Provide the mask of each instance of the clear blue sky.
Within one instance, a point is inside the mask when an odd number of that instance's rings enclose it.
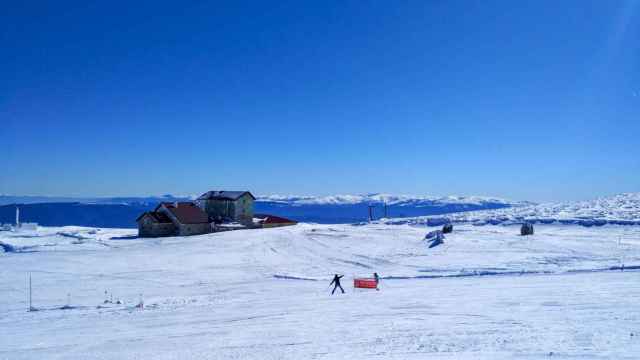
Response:
[[[538,201],[584,199],[621,192],[640,191],[640,1],[453,1],[424,1],[213,2],[196,6],[187,2],[53,2],[9,2],[0,13],[1,58],[0,75],[0,151],[2,155],[0,194],[99,196],[165,194],[197,194],[210,189],[249,189],[258,194],[319,194],[381,192],[432,195],[490,195]]]

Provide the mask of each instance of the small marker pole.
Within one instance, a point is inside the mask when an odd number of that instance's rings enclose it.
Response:
[[[32,284],[31,273],[29,273],[29,311],[33,311],[32,302]]]
[[[621,236],[619,236],[618,239],[618,248],[620,252],[620,270],[623,271],[624,271],[624,250],[621,243]]]

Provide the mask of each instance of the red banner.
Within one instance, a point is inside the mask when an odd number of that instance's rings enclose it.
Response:
[[[354,281],[354,287],[357,288],[368,288],[373,289],[377,288],[377,284],[375,279],[369,278],[355,278]]]

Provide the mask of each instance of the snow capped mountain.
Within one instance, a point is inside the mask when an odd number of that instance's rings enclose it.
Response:
[[[374,193],[375,194],[355,195],[306,196],[287,196],[277,195],[259,196],[256,201],[265,202],[271,202],[292,205],[344,205],[367,204],[383,204],[399,206],[420,206],[421,204],[427,206],[433,206],[439,204],[466,204],[480,206],[487,204],[499,204],[507,206],[519,205],[523,203],[509,201],[501,198],[474,196],[458,196],[436,197],[421,196],[397,195]]]
[[[640,193],[627,193],[619,195],[572,203],[558,203],[536,204],[528,202],[516,202],[493,197],[469,196],[458,196],[436,197],[381,194],[316,196],[284,196],[280,195],[258,196],[254,212],[276,214],[302,222],[329,223],[355,223],[368,220],[370,205],[374,219],[388,217],[387,223],[438,225],[447,222],[482,224],[519,223],[523,222],[577,224],[588,226],[608,224],[631,224],[640,225]],[[8,197],[3,200],[23,200],[22,213],[25,221],[36,222],[48,226],[75,225],[117,227],[136,227],[134,220],[138,214],[153,207],[160,201],[180,201],[191,197],[158,196],[150,197],[74,199],[52,203],[48,197],[43,203],[32,204],[33,198]],[[15,206],[0,206],[0,222],[12,222],[15,217]]]
[[[502,199],[486,197],[433,197],[379,194],[366,195],[339,195],[318,197],[312,196],[285,196],[275,195],[258,197],[254,207],[256,213],[264,213],[275,214],[303,222],[330,223],[353,223],[368,220],[369,206],[373,204],[372,214],[374,218],[389,217],[409,217],[444,214],[454,212],[502,208],[517,204]],[[163,195],[144,197],[81,198],[70,198],[11,196],[0,197],[0,223],[11,223],[15,217],[15,208],[12,204],[21,204],[21,215],[25,221],[34,222],[47,226],[56,226],[73,225],[130,228],[136,226],[135,220],[139,214],[152,208],[162,201],[183,201],[192,200],[196,196],[185,196]]]
[[[382,217],[392,218],[434,215],[466,211],[493,209],[524,205],[529,203],[513,202],[498,198],[474,196],[470,197],[453,196],[445,197],[435,197],[381,194],[367,194],[363,195],[302,196],[283,196],[279,195],[259,196],[255,204],[256,212],[272,213],[277,214],[303,222],[332,223],[354,223],[368,220],[368,214],[372,205],[371,214],[375,220]]]
[[[610,224],[635,225],[640,225],[640,193],[625,193],[613,196],[598,198],[593,200],[570,203],[559,203],[535,204],[498,209],[464,212],[439,216],[430,216],[388,220],[392,223],[406,223],[435,225],[450,221],[458,223],[473,223],[478,225],[489,224],[506,224],[526,222],[539,223],[549,223],[578,224],[586,226]]]

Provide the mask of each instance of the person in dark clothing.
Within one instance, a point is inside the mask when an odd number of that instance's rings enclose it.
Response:
[[[337,288],[341,288],[340,289],[344,295],[345,292],[340,283],[340,279],[344,276],[342,275],[335,274],[333,279],[331,283],[330,282],[330,286],[334,284],[335,284],[334,288],[331,294],[333,295]]]
[[[376,273],[375,271],[373,275],[376,283],[376,290],[380,290],[378,289],[379,279],[380,279],[378,273],[377,275],[377,271]]]

